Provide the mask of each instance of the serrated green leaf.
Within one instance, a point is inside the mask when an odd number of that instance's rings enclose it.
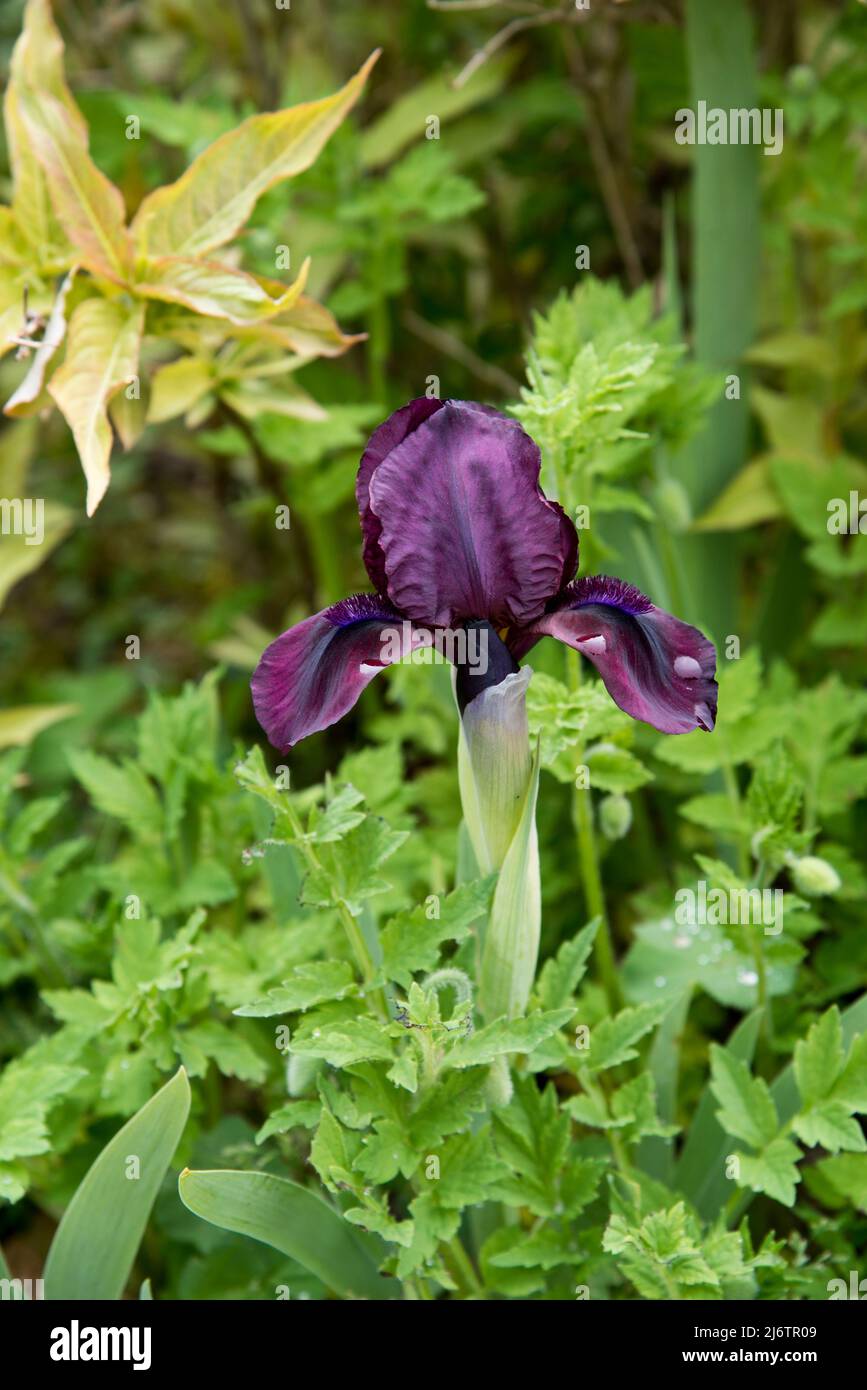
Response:
[[[52,1102],[68,1091],[86,1074],[80,1067],[61,1065],[42,1059],[37,1052],[32,1051],[6,1064],[0,1081],[0,1161],[7,1162],[12,1159],[49,1152],[48,1117]]]
[[[446,1056],[449,1067],[462,1068],[490,1063],[497,1057],[513,1053],[529,1053],[543,1041],[558,1031],[574,1014],[572,1007],[545,1012],[537,1011],[521,1019],[509,1020],[505,1018],[497,1020],[472,1035],[458,1040]]]
[[[442,1207],[460,1209],[465,1206],[482,1203],[487,1200],[492,1184],[505,1174],[504,1166],[492,1150],[490,1127],[482,1127],[474,1133],[460,1135],[449,1139],[438,1153],[438,1177],[420,1179],[424,1187],[429,1186],[436,1202]]]
[[[738,1154],[740,1168],[739,1185],[750,1187],[755,1191],[762,1192],[789,1207],[794,1205],[799,1174],[797,1164],[800,1154],[796,1144],[782,1136],[773,1140],[755,1155]]]
[[[769,1090],[763,1079],[753,1077],[744,1062],[717,1045],[712,1045],[711,1052],[712,1079],[711,1086],[719,1104],[718,1119],[725,1130],[731,1135],[744,1140],[759,1149],[763,1149],[776,1136],[780,1126],[778,1114]]]
[[[318,961],[298,965],[290,978],[270,990],[264,998],[235,1009],[237,1015],[251,1017],[270,1017],[296,1011],[304,1011],[321,1002],[332,999],[341,999],[353,991],[353,971],[347,962],[337,961]]]
[[[360,1151],[354,1159],[353,1167],[370,1183],[383,1184],[392,1181],[400,1172],[406,1180],[412,1176],[422,1158],[408,1142],[402,1127],[391,1119],[375,1121],[373,1131],[363,1137]]]
[[[543,1009],[550,1010],[563,1007],[573,996],[584,974],[587,962],[599,925],[599,919],[594,919],[571,939],[563,943],[556,955],[545,962],[539,975],[537,990],[539,1001]]]
[[[832,1153],[842,1150],[859,1152],[867,1149],[867,1145],[860,1124],[851,1115],[848,1107],[839,1101],[827,1099],[813,1105],[809,1110],[796,1116],[792,1122],[792,1128],[802,1142],[810,1147],[819,1145]]]
[[[329,843],[318,846],[320,866],[307,874],[302,885],[302,901],[310,906],[329,907],[343,903],[355,917],[360,914],[367,899],[387,889],[389,885],[378,873],[379,868],[408,839],[408,832],[392,830],[381,818],[370,815],[335,844]]]
[[[638,1055],[635,1044],[655,1027],[670,1007],[670,1001],[662,1001],[652,1004],[645,1004],[623,1010],[612,1018],[607,1018],[591,1028],[589,1050],[578,1054],[582,1066],[586,1065],[590,1071],[594,1072],[622,1064]]]
[[[427,1152],[434,1147],[447,1135],[469,1127],[473,1116],[484,1108],[484,1092],[486,1073],[481,1069],[474,1071],[453,1071],[441,1077],[435,1088],[427,1090],[419,1099],[418,1106],[409,1120],[413,1142],[420,1151]]]
[[[843,1067],[842,1029],[839,1011],[835,1006],[828,1010],[810,1029],[806,1038],[796,1043],[793,1058],[795,1074],[804,1108],[808,1108],[827,1099]]]
[[[371,1019],[362,1017],[323,1026],[310,1035],[295,1039],[292,1050],[298,1053],[323,1058],[334,1066],[345,1067],[362,1061],[383,1059],[390,1062],[394,1060],[393,1045],[381,1026]]]
[[[495,874],[458,887],[445,897],[405,911],[390,919],[381,932],[383,959],[379,974],[382,980],[393,980],[408,989],[414,974],[435,969],[439,959],[439,949],[444,941],[460,941],[466,938],[474,922],[487,911],[496,879]],[[436,915],[430,915],[432,905]]]
[[[264,1059],[246,1039],[217,1019],[208,1019],[183,1031],[177,1043],[183,1057],[185,1046],[200,1050],[206,1059],[213,1060],[219,1071],[225,1075],[237,1077],[252,1084],[261,1084],[265,1080],[268,1068]],[[208,1070],[206,1065],[201,1074]]]
[[[861,1032],[853,1038],[845,1064],[833,1087],[832,1098],[848,1105],[850,1109],[862,1113],[867,1113],[867,1032]]]
[[[274,1111],[256,1133],[256,1143],[261,1144],[274,1135],[288,1132],[295,1128],[314,1129],[319,1121],[322,1107],[318,1101],[314,1101],[298,1099],[291,1101]]]

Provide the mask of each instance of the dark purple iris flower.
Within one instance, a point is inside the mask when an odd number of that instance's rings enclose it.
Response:
[[[273,745],[282,751],[341,719],[381,668],[442,632],[484,628],[488,641],[488,669],[483,675],[466,665],[458,671],[458,698],[462,709],[481,690],[505,678],[542,635],[554,636],[583,653],[596,667],[615,702],[629,714],[668,734],[713,729],[717,703],[714,646],[699,630],[660,610],[633,586],[611,576],[575,579],[579,536],[560,505],[545,497],[540,487],[540,450],[517,421],[478,403],[420,398],[399,409],[374,432],[360,461],[356,491],[364,542],[364,561],[376,593],[351,596],[289,629],[267,647],[251,680],[256,715]]]

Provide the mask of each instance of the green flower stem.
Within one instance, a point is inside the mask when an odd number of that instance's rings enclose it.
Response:
[[[574,788],[572,795],[572,811],[577,840],[579,862],[589,918],[598,917],[600,923],[594,946],[595,960],[611,1011],[615,1012],[622,1007],[623,998],[616,967],[599,863],[589,790]],[[569,686],[574,690],[580,689],[580,658],[577,652],[570,648],[566,653]],[[583,745],[579,744],[576,751],[579,765],[583,756]]]
[[[443,1243],[441,1248],[445,1264],[459,1286],[461,1292],[483,1300],[486,1296],[484,1288],[475,1270],[468,1254],[459,1237],[455,1236]]]
[[[475,1298],[485,1299],[487,1295],[466,1249],[459,1235],[455,1235],[448,1240],[440,1241],[439,1252],[445,1266],[457,1285],[459,1293]],[[407,1287],[411,1288],[415,1297],[425,1299],[430,1297],[424,1275],[420,1272],[406,1281]],[[411,1185],[414,1191],[418,1193],[421,1189],[418,1177],[414,1178]]]
[[[357,920],[342,901],[338,905],[338,913],[366,986],[373,1004],[382,1019],[388,1021],[389,1014],[383,989],[370,987],[375,976],[375,966]]]
[[[625,1176],[630,1176],[632,1169],[625,1147],[621,1138],[614,1129],[608,1129],[605,1136],[609,1141],[618,1171]],[[582,1088],[586,1094],[600,1102],[607,1109],[610,1092],[601,1076],[596,1083],[591,1078],[587,1071],[583,1070],[578,1073]]]
[[[721,767],[725,790],[735,815],[739,818],[741,813],[741,799],[734,767],[728,755],[724,742],[722,746],[725,756]],[[750,864],[748,851],[743,836],[739,836],[737,844],[738,868],[741,879],[746,878],[749,873]]]
[[[774,1039],[773,1007],[768,985],[765,959],[760,934],[754,930],[751,936],[751,947],[758,977],[758,1002],[763,1011],[762,1019],[768,1046],[772,1050]],[[767,876],[764,861],[760,859],[753,887],[757,886],[760,892],[765,888]]]
[[[410,1276],[404,1281],[405,1297],[407,1301],[432,1301],[431,1296],[424,1279],[420,1276]]]
[[[386,407],[390,397],[387,376],[387,367],[391,349],[391,328],[388,301],[384,294],[376,294],[369,307],[368,316],[370,332],[368,347],[368,371],[369,387],[373,400]],[[390,248],[387,242],[380,236],[375,241],[372,283],[378,286],[385,281],[385,270]]]
[[[579,862],[588,913],[590,917],[598,917],[600,923],[594,946],[595,962],[611,1011],[616,1012],[622,1005],[622,993],[617,973],[599,863],[589,790],[574,788],[572,795],[572,815],[577,841]],[[545,452],[552,462],[560,502],[571,515],[573,499],[570,491],[562,448],[557,440],[549,440]],[[581,683],[580,657],[573,648],[566,650],[567,683],[572,690],[579,690]],[[585,475],[578,480],[584,503],[590,505],[591,479]],[[583,561],[586,565],[592,537],[582,534]],[[583,744],[579,744],[576,751],[579,765],[583,757]]]
[[[362,978],[367,987],[366,991],[382,1021],[388,1021],[389,1013],[384,992],[380,987],[371,987],[376,972],[374,963],[369,951],[359,924],[344,902],[340,900],[336,904],[337,913],[343,926]],[[311,844],[307,841],[303,827],[295,809],[287,798],[286,813],[298,847],[309,869],[315,872],[323,872],[322,866]]]

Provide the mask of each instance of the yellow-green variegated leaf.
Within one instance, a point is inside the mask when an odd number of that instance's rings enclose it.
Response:
[[[29,135],[21,114],[18,87],[10,81],[4,97],[4,122],[9,152],[9,160],[13,175],[12,206],[17,224],[26,236],[40,267],[52,264],[66,240],[53,211],[44,173],[35,155]]]
[[[291,350],[306,358],[339,356],[350,347],[366,338],[367,334],[348,335],[343,333],[329,310],[314,299],[302,294],[295,305],[289,310],[269,319],[252,331],[238,336],[245,337],[255,336],[258,340]]]
[[[322,421],[328,418],[327,411],[300,387],[288,380],[284,380],[280,385],[267,381],[251,379],[234,383],[220,390],[220,397],[242,417],[251,421],[266,413],[278,414],[290,418],[311,421]]]
[[[193,356],[185,356],[160,368],[153,376],[148,413],[148,423],[160,423],[186,413],[209,392],[213,384],[213,368],[211,362],[204,358]]]
[[[0,268],[19,267],[27,263],[28,256],[28,248],[11,208],[6,206],[0,206]]]
[[[72,270],[64,278],[58,290],[38,346],[34,351],[30,366],[18,387],[4,407],[4,413],[8,416],[26,415],[39,408],[46,369],[62,343],[66,333],[66,300],[76,272]]]
[[[87,125],[66,83],[64,67],[64,43],[53,18],[50,0],[27,0],[21,34],[14,47],[10,68],[10,81],[19,83],[51,96],[63,105],[68,123],[79,140],[87,141]]]
[[[291,308],[302,294],[310,262],[305,260],[297,279],[274,298],[264,283],[250,274],[219,264],[187,257],[171,257],[153,258],[140,263],[135,291],[141,296],[183,305],[202,315],[225,319],[237,325],[249,325]]]
[[[718,531],[741,530],[778,517],[782,514],[782,506],[774,489],[766,456],[751,460],[731,481],[703,515],[694,522],[691,529],[695,531]]]
[[[23,300],[23,288],[18,270],[10,266],[0,266],[0,356],[13,346],[15,338],[20,334],[24,319]]]
[[[92,515],[107,489],[112,435],[107,409],[110,398],[137,375],[144,306],[126,307],[117,301],[93,298],[78,305],[71,318],[65,361],[51,379],[48,389],[72,431],[87,482],[87,514]]]
[[[215,407],[217,398],[214,394],[208,393],[200,398],[188,412],[185,418],[185,425],[191,431],[195,430],[205,423]]]
[[[13,50],[8,84],[4,100],[4,114],[9,157],[13,175],[13,209],[18,227],[36,252],[41,266],[48,267],[62,259],[66,241],[53,211],[44,173],[35,156],[30,136],[22,118],[19,98],[22,85],[48,94],[63,105],[66,119],[77,137],[86,144],[87,136],[86,124],[66,84],[63,63],[63,42],[53,20],[49,0],[28,0],[21,34]]]
[[[370,70],[378,55],[378,49],[342,89],[329,97],[276,112],[252,116],[209,146],[174,184],[158,189],[143,201],[131,227],[138,249],[149,256],[203,256],[232,239],[247,221],[259,198],[273,185],[308,168],[360,96]]]
[[[19,580],[38,569],[68,532],[72,524],[72,515],[67,508],[47,502],[40,508],[40,499],[11,498],[5,493],[0,502],[0,509],[8,510],[17,506],[22,508],[21,523],[15,525],[15,517],[5,518],[0,537],[0,607],[1,609],[10,591]]]
[[[129,388],[125,388],[114,396],[109,404],[109,413],[110,419],[119,437],[124,450],[131,449],[143,433],[147,423],[147,411],[148,403],[146,397],[141,394],[141,382],[138,382],[139,390],[130,396]]]
[[[49,94],[31,87],[22,87],[19,96],[21,114],[36,157],[46,176],[51,200],[57,219],[75,250],[75,259],[92,272],[126,285],[130,276],[132,260],[130,239],[125,227],[125,209],[120,191],[102,173],[90,158],[86,140],[72,121],[64,104]]]
[[[15,707],[0,711],[0,749],[13,746],[22,746],[28,744],[41,732],[53,724],[78,712],[78,707],[73,704],[58,704],[56,705],[36,705]]]

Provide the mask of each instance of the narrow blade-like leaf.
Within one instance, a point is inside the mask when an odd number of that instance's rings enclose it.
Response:
[[[296,1260],[342,1298],[386,1299],[399,1296],[397,1286],[379,1275],[368,1243],[344,1221],[340,1214],[318,1195],[286,1179],[262,1172],[222,1170],[186,1171],[180,1175],[179,1190],[182,1201],[193,1213],[221,1228],[247,1235],[276,1249]]]
[[[190,1106],[190,1091],[185,1071],[181,1069],[108,1143],[83,1179],[63,1217],[51,1245],[44,1273],[46,1298],[54,1300],[117,1300],[123,1293],[155,1199],[186,1122]],[[137,1176],[133,1176],[132,1158],[138,1159]]]

